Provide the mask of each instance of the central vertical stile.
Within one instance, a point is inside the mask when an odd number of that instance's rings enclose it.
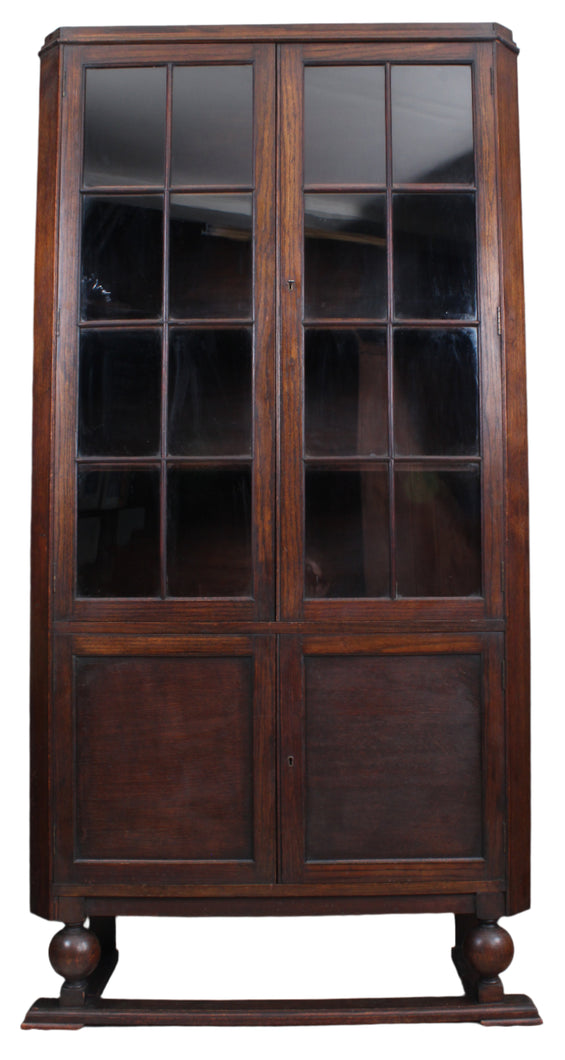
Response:
[[[392,114],[391,91],[391,64],[386,62],[385,71],[386,162],[387,200],[387,351],[388,419],[389,471],[389,500],[390,595],[393,600],[397,596],[395,532],[395,485],[393,452],[394,454],[394,401],[393,378],[393,330],[392,323],[394,311],[393,251],[392,172]]]

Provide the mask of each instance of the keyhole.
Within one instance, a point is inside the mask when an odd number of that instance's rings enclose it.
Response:
[[[294,756],[288,756],[288,759],[287,759],[289,767],[293,767],[294,765]]]
[[[288,279],[290,280],[287,280],[287,284],[289,291],[293,291],[295,287],[296,281],[292,279]]]

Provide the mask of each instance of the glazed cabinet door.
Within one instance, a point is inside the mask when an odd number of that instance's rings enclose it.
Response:
[[[280,761],[283,830],[282,871],[284,881],[321,882],[356,882],[412,887],[480,890],[499,889],[504,872],[503,844],[504,772],[503,642],[501,634],[443,634],[343,634],[281,637],[282,719]]]
[[[471,45],[417,47],[315,44],[283,48],[281,71],[281,339],[282,347],[281,612],[284,617],[321,621],[364,620],[393,622],[400,628],[413,621],[470,624],[502,617],[502,509],[499,502],[503,463],[496,205],[493,195],[494,123],[488,55]]]
[[[141,637],[83,635],[59,638],[55,671],[55,777],[57,836],[55,872],[59,893],[93,884],[154,885],[272,881],[275,873],[275,638],[267,636],[195,636]]]
[[[134,49],[86,47],[69,50],[66,56],[66,119],[62,161],[60,327],[57,387],[57,605],[58,618],[171,620],[273,617],[274,437],[274,184],[275,168],[274,45],[143,46]]]

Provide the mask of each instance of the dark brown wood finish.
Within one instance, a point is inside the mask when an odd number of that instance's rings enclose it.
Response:
[[[477,166],[478,290],[480,322],[479,333],[481,377],[481,451],[483,459],[483,503],[482,507],[483,563],[483,580],[487,613],[501,615],[504,607],[502,577],[504,530],[500,503],[503,487],[503,411],[501,407],[502,373],[497,309],[500,304],[499,279],[496,256],[489,251],[497,243],[496,174],[496,146],[494,117],[490,92],[491,66],[488,51],[478,51],[474,70],[475,86],[475,127]]]
[[[83,901],[78,896],[107,896],[109,891],[118,897],[129,897],[141,894],[150,898],[165,897],[220,897],[227,893],[225,884],[203,883],[167,883],[159,881],[155,883],[137,882],[127,883],[115,882],[110,885],[103,883],[57,883],[52,886],[54,894],[60,896],[60,906],[64,909],[66,900]],[[383,896],[390,895],[390,881],[386,880],[338,881],[308,883],[296,882],[291,884],[279,883],[254,884],[241,882],[230,895],[262,898],[277,896],[295,898],[328,895],[346,896],[353,895]],[[453,879],[449,880],[438,879],[431,889],[427,881],[399,879],[394,884],[394,894],[421,896],[476,893],[476,895],[491,894],[499,895],[504,884],[504,879],[490,876],[486,878]]]
[[[270,897],[250,897],[220,898],[209,897],[185,899],[179,898],[88,898],[85,902],[85,911],[97,915],[111,908],[118,915],[186,916],[190,917],[207,916],[306,916],[423,913],[453,913],[457,916],[475,915],[475,895],[461,894],[416,896],[411,894],[399,894],[393,898],[380,895],[370,896],[363,895],[329,896],[320,894],[300,897],[280,897],[279,891],[285,889],[278,886],[271,893]],[[61,917],[65,907],[61,904]]]
[[[39,999],[29,1011],[22,1025],[22,1029],[78,1029],[85,1026],[155,1025],[160,1026],[267,1026],[340,1024],[441,1023],[475,1022],[491,1026],[538,1025],[542,1022],[532,1000],[524,995],[506,995],[504,1001],[480,1003],[461,997],[323,1000],[229,1001],[135,1001],[102,999],[79,1010],[60,1005],[58,999]]]
[[[506,685],[507,723],[508,816],[507,825],[507,914],[517,913],[530,906],[530,701],[528,462],[527,442],[525,336],[519,153],[518,103],[515,61],[508,63],[504,49],[494,48],[498,153],[499,230],[502,297],[502,336],[505,378],[506,448],[506,555],[505,560],[507,681]]]
[[[513,959],[514,949],[512,939],[508,932],[497,924],[496,920],[480,921],[474,917],[456,916],[456,944],[452,952],[452,957],[465,989],[466,995],[481,1003],[501,1001],[505,995],[499,973],[504,972]]]
[[[361,24],[353,25],[325,24],[244,26],[134,27],[97,27],[59,28],[45,38],[45,47],[58,43],[88,43],[95,41],[113,44],[127,42],[133,44],[147,41],[167,43],[197,41],[274,41],[279,42],[332,40],[345,41],[365,40],[390,42],[395,41],[411,42],[418,41],[488,40],[499,39],[516,51],[511,30],[497,23],[415,23]]]
[[[280,481],[279,489],[280,547],[279,573],[280,583],[280,618],[284,620],[302,618],[304,556],[303,552],[302,419],[302,369],[303,257],[302,163],[303,148],[302,67],[302,46],[290,45],[280,50],[279,97],[280,131],[279,164],[279,236],[280,362],[281,383],[280,396]],[[289,281],[293,281],[293,288],[289,289]]]
[[[56,294],[58,267],[58,208],[59,156],[52,146],[59,138],[62,54],[60,50],[49,54],[42,63],[41,84],[35,279],[36,287],[34,333],[33,447],[31,576],[33,587],[31,606],[30,704],[31,770],[30,776],[31,812],[30,851],[31,909],[40,916],[49,917],[52,911],[50,888],[52,877],[52,813],[50,763],[51,753],[51,586],[50,582],[52,537],[52,392],[58,328]]]
[[[36,276],[32,602],[32,911],[67,925],[53,943],[54,962],[66,980],[59,999],[36,1002],[23,1026],[364,1023],[473,1020],[487,1024],[540,1023],[534,1004],[522,995],[505,996],[498,976],[511,959],[512,941],[496,921],[529,905],[527,461],[515,55],[512,33],[496,23],[59,29],[47,38],[43,49]],[[458,924],[454,958],[467,994],[462,998],[255,1002],[106,1002],[100,996],[117,960],[115,916],[285,916],[452,911]],[[168,233],[163,237],[163,315],[81,320],[79,309],[81,203],[85,196],[166,196],[167,193],[253,196],[253,308],[243,317],[173,317],[168,308]],[[168,328],[245,328],[253,332],[253,424],[251,449],[199,456],[168,453]],[[251,469],[252,588],[235,596],[167,597],[167,471],[230,474]],[[158,509],[160,596],[100,597],[76,594],[76,469],[160,474]],[[304,474],[325,471],[363,476],[382,474],[389,485],[387,596],[305,596]],[[376,319],[320,316],[304,319],[304,193],[378,195],[386,204],[386,315]],[[400,449],[395,428],[394,342],[397,331],[448,330],[475,328],[479,351],[480,446],[473,451]],[[156,455],[77,453],[79,336],[152,330],[164,335],[160,383],[160,449]],[[394,203],[398,195],[471,196],[476,206],[477,305],[465,320],[396,317]],[[165,176],[160,184],[82,186],[85,68],[164,66],[167,80]],[[253,175],[241,183],[175,184],[171,162],[172,91],[175,64],[254,66]],[[395,64],[466,65],[472,72],[475,173],[470,183],[396,182],[392,162],[392,81]],[[387,163],[378,183],[304,183],[304,66],[380,66],[384,67]],[[372,447],[370,399],[359,403],[359,449],[305,451],[304,326],[315,332],[370,328],[386,336],[388,447]],[[399,539],[413,518],[422,538],[444,533],[433,517],[393,504],[399,474],[481,475],[481,570],[472,596],[401,596]],[[242,563],[237,531],[222,546],[202,532],[192,554],[197,565],[214,549],[221,572]],[[372,563],[375,504],[361,505],[363,563]],[[467,542],[448,526],[442,547],[459,550],[455,571],[468,563]],[[330,557],[346,547],[336,520]],[[376,387],[377,373],[359,375],[359,389]]]

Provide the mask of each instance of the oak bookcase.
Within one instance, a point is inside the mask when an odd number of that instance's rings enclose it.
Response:
[[[62,29],[49,36],[41,53],[32,550],[32,911],[65,925],[53,938],[50,961],[64,979],[60,998],[37,1001],[24,1027],[146,1023],[300,1023],[470,1020],[496,1024],[541,1022],[529,997],[504,994],[499,975],[512,959],[512,939],[497,921],[529,906],[529,728],[527,466],[516,49],[507,28],[486,24]],[[457,926],[453,957],[465,990],[461,997],[248,1002],[106,1000],[100,995],[116,963],[115,917],[131,915],[285,915],[452,912]]]

